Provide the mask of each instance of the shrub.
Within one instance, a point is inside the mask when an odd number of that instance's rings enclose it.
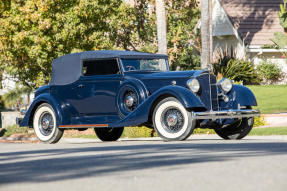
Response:
[[[196,128],[193,133],[194,134],[215,134],[215,131],[212,129],[208,129]]]
[[[241,81],[245,84],[255,84],[259,83],[259,77],[257,73],[256,72],[254,64],[250,61],[231,58],[231,59],[227,61],[227,58],[223,58],[225,59],[220,59],[218,63],[213,63],[213,68],[215,75],[224,77],[236,81]]]
[[[0,135],[3,136],[8,137],[14,134],[28,134],[28,128],[24,127],[20,127],[16,125],[11,125],[13,126],[9,126],[6,128],[1,130]]]
[[[265,120],[263,116],[259,116],[261,117],[255,117],[254,122],[254,127],[257,127],[266,125],[266,124]]]
[[[145,127],[125,127],[122,137],[133,138],[147,137],[151,137],[152,131],[152,129]]]
[[[220,49],[217,50],[215,56],[216,57],[215,62],[211,65],[213,65],[213,72],[217,75],[218,79],[224,78],[228,78],[235,81],[244,83],[245,84],[258,84],[259,82],[259,78],[257,73],[256,72],[255,67],[253,63],[249,61],[239,57],[232,47],[231,46],[229,50],[227,47],[224,50]]]
[[[282,73],[280,68],[274,63],[264,60],[266,61],[261,62],[257,67],[257,71],[260,77],[263,81],[263,82],[268,84],[273,83],[278,81],[283,77],[283,73]]]

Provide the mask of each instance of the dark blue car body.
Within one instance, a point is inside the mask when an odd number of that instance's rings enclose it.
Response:
[[[32,127],[33,116],[38,106],[44,103],[50,104],[55,111],[57,127],[62,128],[113,127],[135,126],[143,124],[152,126],[151,117],[153,110],[158,102],[163,99],[170,96],[177,98],[182,104],[186,108],[194,112],[198,119],[211,119],[220,120],[216,117],[222,113],[226,116],[242,114],[244,108],[257,105],[255,97],[249,89],[240,85],[233,85],[232,90],[226,94],[230,99],[227,103],[221,99],[222,93],[218,87],[216,77],[208,71],[201,70],[185,71],[124,71],[122,63],[122,59],[165,59],[168,64],[168,57],[164,55],[151,54],[127,51],[87,51],[89,52],[76,53],[63,56],[54,60],[53,65],[53,70],[51,82],[47,85],[39,88],[35,93],[35,98],[20,125],[25,126]],[[116,59],[120,69],[120,74],[87,76],[82,75],[82,69],[83,61],[88,60],[101,60]],[[137,92],[138,106],[131,112],[124,111],[124,101],[121,96],[122,92],[131,87]],[[186,84],[186,80],[197,77],[201,86],[201,93],[195,94],[189,90]]]

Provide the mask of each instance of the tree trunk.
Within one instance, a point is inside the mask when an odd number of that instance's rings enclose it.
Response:
[[[27,92],[27,101],[26,108],[24,109],[28,110],[28,108],[30,105],[30,93],[31,95],[30,91],[28,94]]]
[[[167,54],[167,32],[166,15],[165,4],[164,0],[156,0],[156,8],[157,26],[158,46],[158,53],[163,54]]]
[[[212,53],[213,53],[212,38],[212,0],[202,0],[201,3],[201,35],[202,43],[201,62],[201,68],[204,69],[209,68],[213,58]]]

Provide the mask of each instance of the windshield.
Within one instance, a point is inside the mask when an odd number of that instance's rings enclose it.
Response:
[[[132,71],[167,71],[168,69],[168,63],[166,59],[122,59],[122,61],[123,67],[125,72]]]

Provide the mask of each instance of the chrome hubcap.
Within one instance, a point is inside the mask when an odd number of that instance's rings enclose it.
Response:
[[[53,118],[51,114],[47,112],[46,112],[42,114],[39,119],[39,129],[42,134],[46,136],[50,135],[52,133],[54,126],[54,122]]]
[[[43,129],[47,130],[49,127],[50,123],[49,119],[45,118],[42,120],[42,125]]]
[[[134,102],[134,98],[131,96],[127,96],[126,98],[126,102],[125,100],[127,106],[129,107],[133,106]]]
[[[167,108],[167,109],[163,111],[161,118],[161,122],[165,130],[169,132],[170,133],[175,133],[179,132],[182,128],[184,124],[184,119],[183,115],[180,110],[176,109],[178,108],[170,107],[172,108]]]
[[[137,105],[138,105],[138,101],[136,93],[133,91],[127,91],[124,96],[124,105],[126,109],[130,112],[136,109]]]
[[[177,120],[178,120],[177,116],[175,114],[171,114],[167,116],[168,121],[167,122],[167,123],[169,127],[174,126],[177,124]]]

